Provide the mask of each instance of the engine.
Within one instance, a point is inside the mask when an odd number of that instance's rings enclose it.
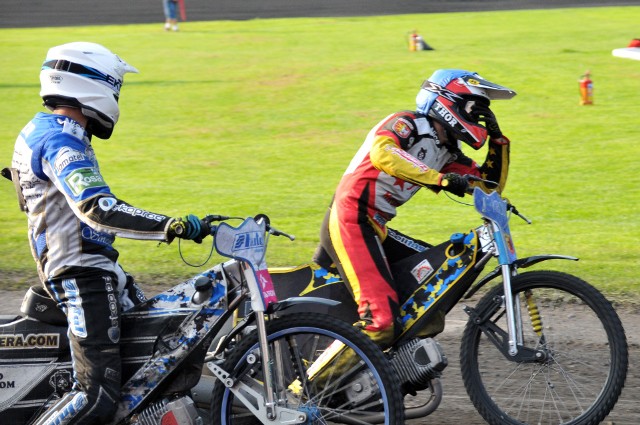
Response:
[[[164,399],[149,406],[140,413],[134,416],[129,424],[133,425],[203,425],[203,420],[199,415],[196,407],[193,401],[187,395],[173,400]]]
[[[399,347],[391,356],[391,363],[402,385],[403,392],[407,393],[411,393],[422,390],[428,387],[430,381],[441,376],[441,373],[448,364],[448,361],[439,343],[435,340],[431,338],[427,338],[421,339],[417,338],[407,342]]]

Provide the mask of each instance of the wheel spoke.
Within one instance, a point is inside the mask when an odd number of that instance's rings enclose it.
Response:
[[[523,328],[524,345],[542,352],[544,356],[537,362],[517,363],[501,354],[486,337],[479,326],[470,322],[465,331],[461,348],[461,359],[465,386],[478,410],[488,421],[509,424],[521,423],[554,424],[580,420],[585,423],[601,421],[611,409],[621,391],[627,368],[627,347],[623,329],[615,311],[600,293],[580,279],[561,273],[544,271],[523,273],[512,280],[513,291],[527,294],[518,298],[529,303],[521,305],[522,323],[527,325]],[[485,311],[491,301],[502,294],[501,286],[490,291],[480,302],[476,310]],[[501,311],[496,312],[491,320],[502,329],[507,329],[506,316]]]
[[[267,330],[272,359],[279,359],[271,370],[279,377],[273,382],[282,382],[284,387],[276,389],[277,399],[276,412],[286,409],[290,412],[305,414],[307,424],[364,424],[383,423],[389,425],[401,424],[404,418],[401,394],[394,374],[386,358],[377,346],[353,327],[342,322],[335,323],[325,316],[309,314],[267,321]],[[260,423],[239,400],[235,399],[233,392],[221,386],[215,385],[212,410],[215,417],[220,417],[224,425],[256,425]],[[246,366],[247,356],[242,354],[254,350],[257,345],[255,336],[240,342],[238,352],[226,360],[223,367],[227,370],[238,370]],[[263,382],[259,355],[258,362],[252,365],[243,379]]]

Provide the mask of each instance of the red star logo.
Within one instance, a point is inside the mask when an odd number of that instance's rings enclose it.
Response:
[[[414,185],[409,183],[406,181],[399,178],[395,178],[395,182],[394,182],[393,186],[398,186],[402,191],[411,189]],[[404,186],[407,185],[406,187]]]

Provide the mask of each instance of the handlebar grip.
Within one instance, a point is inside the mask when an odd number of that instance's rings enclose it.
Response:
[[[265,220],[264,221],[268,230],[270,227],[270,221],[269,217],[265,214],[261,213],[259,214],[257,214],[254,218],[255,221],[258,222],[261,220]]]

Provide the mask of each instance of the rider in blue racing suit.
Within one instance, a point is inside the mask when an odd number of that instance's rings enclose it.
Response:
[[[118,97],[125,73],[138,71],[102,46],[94,43],[76,42],[50,48],[41,70],[41,96],[51,113],[39,113],[23,128],[16,141],[12,166],[21,205],[28,218],[28,237],[40,278],[49,294],[56,300],[67,316],[74,374],[74,388],[37,419],[36,424],[93,424],[107,422],[114,413],[121,383],[121,362],[119,349],[121,301],[119,297],[128,280],[117,261],[118,253],[112,245],[116,236],[128,238],[169,242],[176,237],[199,241],[209,234],[209,227],[194,215],[177,219],[135,207],[116,197],[102,176],[92,145],[92,136],[108,140],[119,117]]]

